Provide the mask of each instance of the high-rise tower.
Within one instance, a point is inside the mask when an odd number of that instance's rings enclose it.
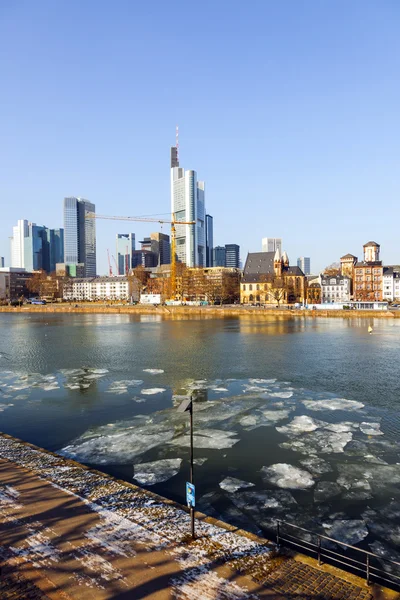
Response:
[[[84,264],[84,277],[96,277],[96,239],[95,218],[88,216],[92,213],[95,213],[95,205],[87,200],[76,197],[68,197],[64,199],[64,264],[69,265]]]
[[[190,267],[204,267],[206,263],[205,209],[205,182],[197,180],[197,173],[193,170],[185,170],[179,166],[178,147],[171,147],[171,211],[174,221],[195,221],[194,225],[176,225],[176,255],[178,260]]]

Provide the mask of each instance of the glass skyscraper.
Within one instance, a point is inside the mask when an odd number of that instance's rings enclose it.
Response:
[[[95,218],[88,216],[95,213],[95,205],[85,199],[74,197],[64,198],[64,264],[69,265],[84,264],[84,277],[96,277],[96,235]]]
[[[213,216],[206,214],[206,263],[205,267],[213,267]]]
[[[50,229],[44,226],[39,226],[26,220],[20,220],[17,226],[13,228],[13,236],[11,239],[11,252],[12,258],[11,267],[17,267],[24,268],[28,271],[44,270],[48,273],[54,272],[56,263],[63,261],[64,247],[64,233],[63,229]]]
[[[225,244],[225,266],[228,267],[239,268],[239,260],[240,249],[239,245],[235,244]]]
[[[116,251],[117,257],[118,275],[125,275],[127,271],[129,272],[133,265],[132,259],[135,248],[135,233],[131,233],[127,234],[116,234]]]

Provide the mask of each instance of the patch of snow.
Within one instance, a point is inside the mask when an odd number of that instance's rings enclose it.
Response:
[[[308,471],[305,471],[286,463],[279,463],[266,467],[262,467],[261,472],[263,480],[272,483],[278,487],[288,489],[307,489],[313,486],[315,482],[311,475]]]

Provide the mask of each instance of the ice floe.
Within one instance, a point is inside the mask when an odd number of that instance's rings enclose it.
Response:
[[[323,459],[315,456],[311,456],[305,459],[300,460],[300,464],[313,474],[315,475],[319,475],[330,472],[333,470],[331,465]]]
[[[154,395],[162,393],[166,391],[166,389],[164,388],[144,388],[146,389],[142,389],[140,393],[143,395]]]
[[[339,541],[350,545],[354,545],[366,538],[368,534],[368,530],[364,521],[363,520],[349,519],[338,519],[331,522],[323,523],[324,528],[327,536],[331,537]]]
[[[301,416],[296,416],[288,425],[284,426],[276,427],[277,431],[284,434],[289,435],[299,435],[306,432],[311,432],[326,425],[326,423],[321,421],[315,420],[311,417],[303,415]]]
[[[195,448],[200,448],[221,449],[230,448],[240,440],[235,437],[235,432],[230,432],[222,430],[212,429],[204,429],[202,430],[195,430],[195,434],[193,437],[193,444]],[[190,447],[190,435],[183,435],[169,442],[171,445],[183,447]]]
[[[312,432],[303,434],[302,436],[286,442],[281,443],[280,447],[298,452],[307,455],[315,455],[337,453],[342,453],[347,445],[352,439],[352,433],[348,432],[340,433],[323,430],[317,430]]]
[[[143,369],[144,372],[149,373],[155,375],[164,373],[164,371],[163,369],[153,368],[146,368],[148,369]]]
[[[254,483],[243,481],[239,479],[232,477],[227,477],[221,481],[219,485],[222,489],[230,493],[233,493],[242,488],[254,487]]]
[[[285,463],[278,463],[267,467],[265,465],[261,470],[261,475],[264,480],[273,484],[280,488],[293,489],[308,489],[314,485],[314,480],[309,472]]]
[[[111,384],[106,392],[118,395],[124,394],[128,392],[128,387],[138,387],[143,384],[143,380],[117,380]]]
[[[316,400],[302,400],[302,402],[306,407],[308,409],[314,411],[325,411],[336,410],[351,411],[358,410],[364,408],[364,404],[360,402],[341,398],[328,398],[330,399]]]
[[[181,465],[182,459],[178,458],[172,459],[162,459],[157,461],[138,464],[134,465],[134,479],[144,485],[152,485],[166,481],[178,473]]]
[[[314,501],[317,503],[323,502],[330,498],[339,495],[343,489],[335,482],[327,481],[323,481],[316,484],[314,491]]]
[[[360,425],[360,431],[366,435],[371,436],[383,435],[383,433],[380,429],[380,423],[374,422],[362,422]]]

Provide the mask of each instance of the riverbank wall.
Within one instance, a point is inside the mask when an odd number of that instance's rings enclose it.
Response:
[[[159,315],[166,319],[205,318],[220,318],[245,317],[278,320],[284,319],[288,320],[300,317],[305,319],[332,318],[352,319],[357,318],[368,318],[391,319],[400,318],[400,311],[362,310],[303,310],[282,308],[280,309],[259,307],[231,306],[178,306],[118,305],[111,305],[87,303],[72,304],[62,303],[43,305],[24,305],[20,307],[0,306],[0,313],[42,313],[105,314],[154,315]]]

